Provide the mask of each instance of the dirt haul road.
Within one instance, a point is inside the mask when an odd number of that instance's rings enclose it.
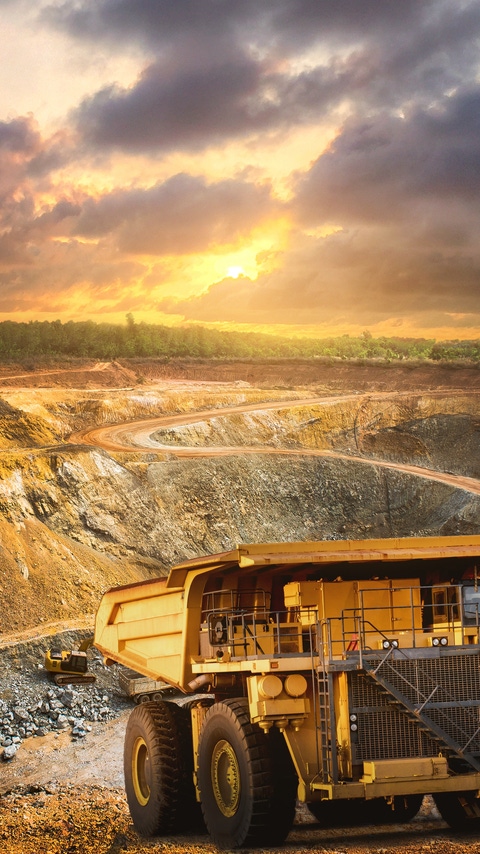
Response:
[[[480,483],[478,479],[407,464],[397,463],[323,449],[264,447],[258,445],[218,446],[199,447],[176,445],[162,445],[153,435],[162,428],[190,425],[239,413],[251,413],[314,405],[318,406],[354,400],[358,403],[363,398],[383,400],[387,398],[398,400],[402,395],[385,393],[377,395],[347,395],[336,397],[295,399],[291,401],[270,401],[265,403],[245,404],[178,415],[157,417],[75,432],[68,438],[71,443],[81,443],[102,448],[108,451],[152,452],[167,453],[183,458],[224,456],[238,454],[252,454],[316,456],[354,461],[403,472],[434,481],[438,481],[474,494],[480,494]],[[438,392],[438,396],[444,396],[445,392]]]
[[[123,787],[123,741],[128,711],[115,721],[94,724],[87,739],[77,742],[66,732],[28,739],[21,745],[15,761],[0,766],[0,851],[4,854],[144,854],[152,852],[174,854],[212,854],[217,850],[206,835],[172,836],[149,840],[141,839],[132,827]],[[298,810],[294,827],[282,849],[268,849],[269,853],[302,854],[306,851],[354,854],[414,854],[434,851],[438,854],[480,854],[480,844],[474,835],[467,835],[459,841],[438,815],[429,798],[418,815],[410,824],[336,828],[321,828],[305,807]]]
[[[123,788],[122,756],[125,719],[125,714],[118,720],[96,725],[83,743],[71,742],[67,733],[26,740],[20,749],[14,763],[0,765],[0,851],[4,854],[121,854],[145,854],[149,852],[212,854],[216,849],[206,836],[180,836],[143,841],[135,832],[129,815]],[[411,823],[403,825],[332,828],[321,828],[305,810],[299,810],[294,829],[281,849],[268,849],[270,853],[302,854],[306,851],[357,854],[368,852],[379,854],[414,854],[434,851],[438,854],[480,854],[480,843],[475,835],[466,835],[460,838],[442,822],[427,798],[421,812]],[[71,436],[69,440],[103,447],[107,450],[152,453],[156,451],[186,457],[252,453],[317,455],[357,459],[363,463],[405,471],[476,493],[480,493],[480,482],[474,479],[412,466],[391,463],[322,450],[243,446],[195,448],[161,445],[152,435],[164,427],[190,424],[239,412],[252,412],[311,404],[331,403],[333,398],[315,398],[287,402],[247,405],[158,418],[84,431]],[[359,400],[361,395],[348,395],[343,398]]]
[[[2,854],[154,854],[213,854],[219,850],[203,835],[141,839],[134,831],[122,793],[118,790],[108,790],[94,786],[75,788],[53,786],[39,790],[27,797],[16,794],[10,795],[0,801],[0,842]],[[303,823],[301,817],[282,848],[257,849],[258,854],[303,854],[308,851],[316,854],[407,854],[480,854],[480,843],[470,834],[459,840],[438,820],[427,815],[414,820],[408,825],[321,830],[316,823]]]

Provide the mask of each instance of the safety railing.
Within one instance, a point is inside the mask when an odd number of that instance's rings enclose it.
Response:
[[[343,609],[339,614],[319,620],[316,632],[316,645],[323,658],[331,659],[362,655],[365,651],[394,649],[399,647],[416,649],[434,647],[477,645],[480,639],[480,593],[474,588],[459,584],[393,588],[388,591],[390,602],[385,602],[385,588],[370,588],[366,591],[358,590],[358,607]],[[374,604],[377,597],[381,604]],[[402,605],[395,599],[401,599]]]
[[[263,656],[296,656],[309,654],[309,641],[310,633],[306,633],[299,623],[287,620],[287,612],[278,612],[267,615],[259,610],[249,611],[230,610],[207,612],[204,628],[208,636],[208,641],[213,653],[221,648],[227,649],[231,658],[245,658]]]

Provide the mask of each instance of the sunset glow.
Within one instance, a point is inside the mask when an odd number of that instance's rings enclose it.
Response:
[[[361,334],[467,339],[480,336],[480,261],[479,228],[480,136],[476,119],[480,105],[477,45],[480,28],[480,0],[394,0],[338,0],[247,0],[219,3],[214,0],[94,0],[42,0],[37,4],[11,0],[2,5],[4,48],[0,70],[0,319],[92,320],[124,323],[129,311],[139,320],[170,325],[199,323],[217,328],[271,331],[284,335]]]

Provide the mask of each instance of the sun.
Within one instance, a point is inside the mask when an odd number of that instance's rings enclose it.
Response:
[[[229,266],[227,269],[227,276],[231,278],[237,279],[240,275],[245,275],[245,272],[243,267],[238,265],[233,265],[235,266]]]

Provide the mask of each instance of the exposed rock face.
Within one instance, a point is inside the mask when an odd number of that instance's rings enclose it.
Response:
[[[96,391],[46,390],[4,392],[0,415],[31,427],[30,450],[11,449],[0,454],[0,603],[3,632],[95,611],[102,592],[111,586],[166,572],[170,565],[195,555],[226,550],[239,542],[335,539],[480,532],[479,496],[462,489],[375,464],[386,460],[477,476],[480,468],[477,395],[470,394],[439,395],[431,394],[344,396],[309,404],[294,402],[306,392],[262,391],[243,387],[213,388],[197,383],[192,387],[158,387]],[[111,452],[62,441],[73,429],[176,412],[198,412],[193,423],[156,430],[157,452]],[[184,445],[205,449],[237,447],[226,455],[185,459],[176,456]],[[291,399],[291,405],[261,411],[261,400]],[[228,405],[255,403],[255,411],[228,414]],[[202,420],[201,411],[221,405],[226,413]],[[324,449],[342,456],[314,456]],[[295,456],[267,451],[294,450]],[[259,453],[241,453],[245,445]]]

